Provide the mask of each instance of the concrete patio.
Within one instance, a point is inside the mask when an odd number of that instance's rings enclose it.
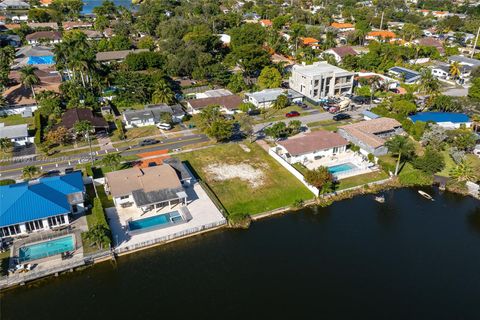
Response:
[[[152,210],[144,213],[142,210],[134,206],[126,208],[122,208],[118,206],[105,209],[112,232],[115,250],[119,253],[137,249],[163,241],[183,236],[210,228],[226,224],[226,220],[199,183],[194,182],[190,187],[184,189],[188,197],[188,202],[186,207],[190,213],[191,218],[188,222],[174,225],[159,229],[154,228],[134,235],[129,234],[126,226],[129,219],[136,220],[174,211],[180,211],[181,205]]]
[[[364,156],[356,152],[350,151],[352,150],[348,150],[342,153],[341,153],[334,156],[330,156],[315,160],[309,161],[302,164],[311,171],[321,166],[330,167],[343,164],[350,163],[356,166],[356,168],[351,170],[335,173],[336,178],[339,179],[345,178],[362,174],[372,172],[376,170],[373,164],[368,161]]]

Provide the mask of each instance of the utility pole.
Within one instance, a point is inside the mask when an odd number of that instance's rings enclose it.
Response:
[[[383,30],[383,25],[384,15],[384,11],[382,11],[381,20],[380,26],[380,30]]]
[[[480,25],[479,28],[478,28],[474,44],[473,45],[471,56],[472,59],[473,57],[476,49],[478,38],[479,38],[480,30]]]

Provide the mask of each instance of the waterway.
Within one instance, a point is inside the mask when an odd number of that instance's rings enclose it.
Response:
[[[102,4],[103,0],[83,0],[84,4],[82,12],[82,14],[89,14],[93,12],[93,8]],[[126,8],[132,8],[132,5],[131,0],[113,0],[116,6],[122,6]]]
[[[339,202],[327,208],[312,208],[255,222],[248,230],[222,230],[119,258],[116,265],[103,263],[79,272],[70,273],[5,292],[1,297],[1,320],[36,319],[185,319],[190,318],[277,319],[401,319],[480,319],[480,201],[427,189],[435,198],[434,203],[423,198],[413,188],[385,192],[386,203],[378,204],[370,195]]]

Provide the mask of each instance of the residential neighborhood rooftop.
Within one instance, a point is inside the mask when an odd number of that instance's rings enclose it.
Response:
[[[301,155],[315,151],[333,148],[348,145],[348,141],[338,134],[330,131],[318,130],[286,139],[277,143],[282,146],[293,156]]]

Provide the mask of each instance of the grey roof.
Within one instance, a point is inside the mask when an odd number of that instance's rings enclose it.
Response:
[[[376,119],[381,117],[380,116],[370,111],[367,110],[362,112],[363,115],[372,119]]]
[[[443,70],[444,71],[448,73],[450,72],[450,65],[445,63],[440,63],[435,66],[434,67],[434,68]],[[468,65],[460,65],[460,69],[461,73],[467,73],[469,72],[474,68]]]
[[[23,8],[27,9],[31,6],[27,3],[23,1],[17,0],[4,0],[4,1],[0,3],[0,9],[15,8]]]
[[[28,135],[28,126],[27,124],[23,124],[10,126],[6,126],[5,127],[3,123],[0,123],[0,138],[8,138],[27,137]]]
[[[421,77],[420,73],[416,72],[416,71],[401,67],[397,66],[396,66],[389,69],[389,72],[393,72],[398,74],[402,74],[404,76],[406,84],[407,83],[409,83],[414,82],[421,78]]]
[[[131,121],[138,120],[145,120],[154,119],[153,113],[149,110],[127,110],[129,111],[124,111],[123,115],[124,115],[125,120],[129,122]]]
[[[118,60],[122,60],[126,58],[128,54],[132,53],[136,53],[145,52],[149,50],[147,49],[138,49],[136,50],[126,50],[116,51],[98,52],[96,55],[96,60],[99,61],[107,61]]]
[[[296,72],[305,76],[310,77],[316,76],[327,73],[344,74],[353,74],[353,73],[322,61],[320,62],[316,62],[311,65],[294,65],[292,71],[292,72]]]
[[[54,54],[51,48],[40,46],[26,46],[21,48],[16,52],[16,56],[17,58],[34,56],[53,56]]]
[[[183,188],[178,188],[174,189],[164,189],[147,192],[140,190],[133,190],[132,195],[137,206],[144,206],[158,203],[180,198],[179,193],[184,191]]]
[[[476,66],[480,66],[480,60],[470,58],[463,56],[457,55],[453,55],[455,56],[450,56],[449,59],[451,61],[455,61],[460,63],[469,64],[476,67]]]
[[[250,93],[245,94],[249,97],[253,97],[256,101],[261,102],[270,102],[275,101],[278,97],[279,96],[283,94],[284,95],[286,94],[289,99],[291,99],[302,98],[303,96],[299,93],[293,90],[289,89],[276,88],[274,89],[266,89],[258,92]]]
[[[163,164],[167,164],[169,165],[174,169],[177,174],[180,181],[183,181],[191,179],[192,177],[190,173],[186,168],[184,164],[177,158],[167,158],[163,160]]]

